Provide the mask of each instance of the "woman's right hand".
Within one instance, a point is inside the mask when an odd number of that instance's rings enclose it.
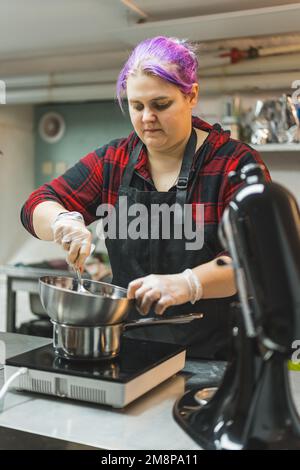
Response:
[[[59,218],[54,222],[52,226],[54,241],[62,246],[64,250],[68,252],[66,260],[68,263],[83,272],[86,258],[90,255],[91,247],[92,234],[86,227],[83,221],[70,218],[67,216],[63,218],[62,213]]]

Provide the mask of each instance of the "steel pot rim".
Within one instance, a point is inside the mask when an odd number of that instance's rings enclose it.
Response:
[[[89,279],[82,278],[82,282],[86,281],[90,282],[94,284],[101,285],[111,288],[116,289],[121,292],[125,294],[124,297],[119,297],[112,295],[108,295],[106,296],[102,294],[97,294],[90,292],[86,293],[80,292],[52,284],[45,280],[53,277],[51,276],[44,276],[39,278],[39,284],[49,287],[54,290],[60,292],[70,293],[81,296],[97,298],[106,298],[114,300],[121,300],[123,299],[127,300],[127,289],[113,284],[99,281],[96,281]],[[76,278],[71,276],[53,276],[57,280],[71,280],[76,282]]]

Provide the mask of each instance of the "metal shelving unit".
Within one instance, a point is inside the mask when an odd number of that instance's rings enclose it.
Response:
[[[279,144],[273,143],[275,144],[257,145],[252,145],[252,147],[256,150],[260,152],[299,152],[300,154],[300,144]]]

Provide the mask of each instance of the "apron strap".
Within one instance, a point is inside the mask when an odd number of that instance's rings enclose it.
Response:
[[[197,140],[197,135],[193,127],[191,134],[185,149],[182,164],[176,187],[176,203],[179,204],[183,208],[186,201],[187,191],[189,176],[194,156],[196,148]]]
[[[122,186],[129,187],[131,182],[134,171],[135,166],[137,162],[141,151],[143,146],[143,143],[140,139],[139,141],[133,150],[129,155],[129,160],[122,177]]]
[[[183,159],[179,176],[178,181],[176,187],[176,202],[183,208],[186,201],[188,183],[190,171],[192,164],[197,142],[197,135],[193,127],[191,134],[185,149]],[[122,186],[129,187],[131,182],[135,167],[136,164],[143,146],[143,142],[140,140],[135,147],[130,155],[129,160],[124,172],[122,180]]]
[[[197,161],[194,170],[193,168],[193,173],[192,182],[187,196],[186,203],[189,203],[193,195],[194,190],[197,183],[198,182],[197,177],[198,176],[203,165],[209,148],[210,143],[206,143],[202,147],[197,159]]]

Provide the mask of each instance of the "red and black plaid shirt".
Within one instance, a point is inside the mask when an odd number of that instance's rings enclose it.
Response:
[[[34,191],[23,206],[21,214],[22,223],[29,232],[36,236],[32,222],[33,211],[38,204],[47,200],[56,201],[70,211],[77,211],[81,213],[88,225],[97,219],[96,212],[99,205],[104,203],[115,204],[123,173],[130,157],[130,150],[138,143],[138,138],[133,131],[127,138],[117,139],[88,154],[64,174]],[[204,204],[204,220],[210,239],[212,250],[215,254],[222,252],[217,239],[217,227],[226,206],[239,186],[231,184],[227,177],[229,172],[250,163],[262,163],[259,154],[248,145],[230,138],[229,132],[222,130],[220,126],[213,126],[194,116],[192,125],[209,133],[205,141],[195,154],[188,186],[188,202]],[[156,191],[148,169],[146,151],[143,150],[136,165],[131,185],[136,188],[143,191]],[[204,152],[204,163],[197,173],[197,164],[201,152]],[[266,169],[265,176],[268,181],[271,177]],[[177,190],[174,186],[171,191]]]

